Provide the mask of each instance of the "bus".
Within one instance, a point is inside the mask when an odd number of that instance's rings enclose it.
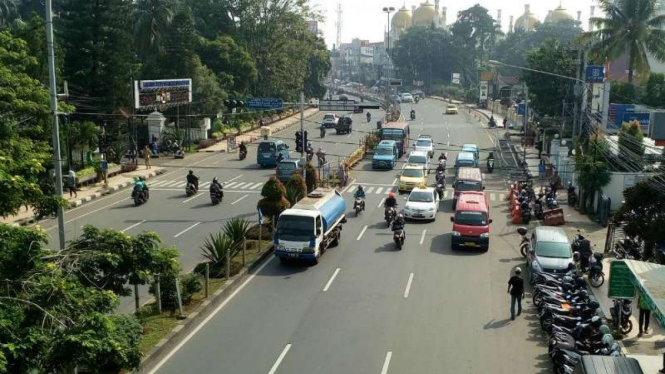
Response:
[[[399,153],[399,157],[406,153],[409,145],[409,139],[410,131],[408,123],[396,122],[389,122],[382,126],[380,132],[380,136],[381,140],[396,140]]]

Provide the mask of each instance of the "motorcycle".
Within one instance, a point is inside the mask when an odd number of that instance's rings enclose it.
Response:
[[[326,162],[325,157],[325,155],[317,155],[318,167],[320,168],[324,166]]]
[[[198,188],[192,183],[187,183],[186,188],[186,196],[189,197],[193,196],[194,195],[198,192]]]
[[[530,247],[530,241],[527,235],[528,232],[526,227],[520,227],[516,230],[522,238],[521,237],[520,248],[520,254],[524,257],[526,258]]]
[[[211,190],[210,192],[210,196],[212,205],[217,205],[221,202],[222,202],[224,194],[223,195],[223,191],[218,189],[219,190]]]
[[[642,260],[643,257],[639,245],[631,239],[627,238],[618,240],[615,244],[612,251],[617,259],[629,259]]]
[[[134,200],[135,206],[138,206],[143,204],[147,202],[149,198],[149,193],[146,186],[146,189],[140,190],[135,187],[132,193],[132,197]]]
[[[615,325],[617,325],[618,318],[619,312],[619,308],[621,311],[620,332],[625,335],[631,332],[633,327],[632,322],[630,318],[632,314],[631,299],[613,299],[613,305],[610,310]]]
[[[545,219],[544,218],[544,213],[542,200],[540,197],[535,200],[533,209],[534,211],[534,217],[539,220]]]
[[[384,217],[388,227],[390,227],[390,226],[395,219],[397,214],[396,211],[395,207],[389,207],[385,209]]]
[[[397,228],[393,229],[393,239],[397,247],[397,250],[401,250],[403,246],[405,239],[404,229],[400,227],[401,228]]]
[[[589,282],[593,287],[598,288],[604,283],[604,277],[603,266],[602,262],[603,256],[601,253],[594,253],[593,256],[594,260],[590,263],[588,276]]]
[[[568,182],[567,192],[568,196],[568,205],[573,206],[577,205],[577,198],[576,189],[572,184],[572,182]]]
[[[492,173],[494,168],[494,159],[488,159],[487,162],[487,167],[488,173]]]
[[[320,131],[320,138],[324,138],[326,134],[326,130],[324,126],[321,126]]]
[[[524,224],[528,224],[530,222],[531,218],[531,209],[528,202],[526,201],[525,201],[520,204],[520,208],[522,221]]]
[[[410,116],[411,120],[415,120],[416,118],[416,116],[415,111],[411,111]]]
[[[354,203],[354,209],[356,216],[360,215],[358,214],[365,209],[365,203],[362,197],[356,197]]]
[[[241,161],[245,159],[247,155],[247,151],[241,149],[239,152],[239,160],[241,160]]]
[[[367,122],[368,124],[371,120],[371,114],[368,112],[366,116],[367,118]]]

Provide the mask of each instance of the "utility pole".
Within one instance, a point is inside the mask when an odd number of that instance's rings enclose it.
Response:
[[[524,162],[526,163],[526,151],[528,139],[528,87],[525,82],[524,86],[525,102],[524,123],[524,137],[523,158]]]
[[[55,188],[57,196],[62,198],[63,194],[62,167],[60,148],[59,132],[58,113],[58,99],[56,83],[53,36],[53,26],[52,7],[51,0],[46,0],[45,4],[47,49],[48,57],[48,65],[50,89],[50,108],[52,115],[53,158],[55,173]],[[59,239],[61,251],[65,249],[65,235],[64,208],[60,205],[57,211]]]
[[[579,101],[578,97],[579,89],[574,89],[574,97],[575,97],[574,101],[573,116],[572,137],[575,138],[577,131],[579,127],[579,118],[580,120],[579,111]],[[579,81],[581,77],[581,69],[584,65],[583,58],[583,50],[579,49],[577,53],[576,77]],[[576,87],[578,87],[579,83],[576,83]]]
[[[302,143],[300,155],[301,155],[301,161],[305,159],[304,155],[305,149],[306,151],[307,144],[305,144],[304,119],[304,92],[300,92],[300,127],[301,139]],[[303,174],[303,178],[306,182],[306,171],[305,164],[303,161],[302,168]]]

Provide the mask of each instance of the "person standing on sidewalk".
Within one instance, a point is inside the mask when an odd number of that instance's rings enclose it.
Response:
[[[145,161],[146,169],[151,169],[150,158],[150,150],[147,145],[145,145],[143,151],[143,156]]]
[[[521,276],[521,270],[518,266],[514,271],[514,275],[510,279],[508,283],[508,292],[511,296],[511,305],[510,309],[511,315],[511,320],[515,320],[515,305],[517,302],[518,308],[517,316],[521,315],[522,310],[521,301],[524,297],[524,282]]]
[[[645,334],[649,333],[648,325],[649,326],[651,310],[641,294],[638,299],[639,319],[639,329],[638,338]]]
[[[561,184],[561,178],[559,175],[557,170],[554,170],[554,174],[552,176],[550,180],[550,186],[552,190],[553,195],[556,195],[557,190]]]
[[[76,180],[76,172],[70,168],[69,172],[68,177],[68,186],[70,197],[71,198],[73,194],[75,198],[77,197]]]

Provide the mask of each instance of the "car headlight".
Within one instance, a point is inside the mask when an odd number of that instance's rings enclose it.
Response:
[[[489,233],[481,233],[480,236],[480,238],[487,238],[489,237]]]
[[[542,272],[542,268],[540,264],[536,261],[535,261],[531,263],[532,269],[532,270],[536,272]]]
[[[452,236],[461,236],[461,233],[457,231],[452,231]]]
[[[436,209],[435,207],[432,207],[428,209],[429,212],[433,212],[437,210]]]

